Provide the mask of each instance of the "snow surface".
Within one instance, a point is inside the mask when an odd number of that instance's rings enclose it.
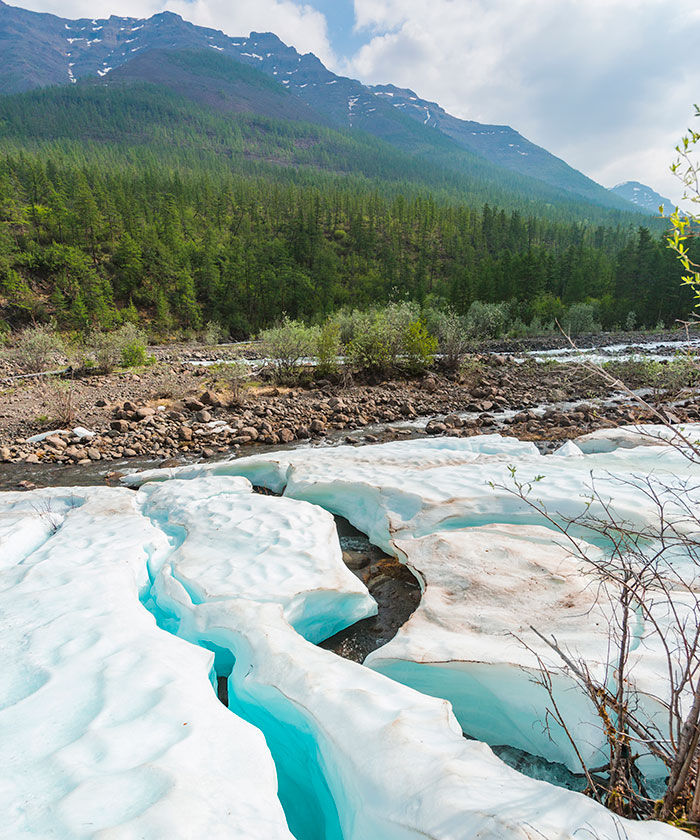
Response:
[[[552,554],[545,530],[484,523],[460,570],[446,547],[439,567],[430,540],[449,540],[465,531],[435,517],[437,508],[467,516],[484,489],[484,481],[512,461],[534,468],[544,460],[533,445],[486,435],[470,439],[440,439],[372,447],[281,453],[174,472],[163,471],[131,480],[142,489],[69,488],[0,494],[0,658],[0,760],[5,771],[0,793],[4,829],[10,837],[199,838],[330,840],[570,840],[588,831],[592,836],[635,840],[683,836],[667,825],[625,823],[582,795],[522,776],[502,763],[484,743],[465,740],[449,703],[317,647],[312,642],[376,609],[366,589],[342,564],[338,539],[329,513],[292,495],[322,498],[418,565],[429,595],[415,618],[448,617],[444,634],[407,631],[401,635],[423,645],[427,662],[448,651],[457,619],[439,603],[462,574],[486,609],[475,625],[459,614],[468,643],[496,651],[482,664],[497,676],[512,665],[507,641],[495,638],[512,587],[518,597],[534,573],[538,590],[563,577],[562,596],[580,597],[579,580],[564,556]],[[655,455],[653,446],[596,455],[548,459],[557,481],[568,492],[563,469],[596,459],[638,463]],[[476,687],[476,703],[506,703],[507,680],[490,679],[493,695]],[[249,480],[230,471],[247,472],[254,481],[286,489],[282,499],[252,494]],[[228,676],[230,711],[217,701],[209,680]],[[491,576],[483,554],[492,547],[509,561],[493,563],[499,576]],[[501,517],[505,498],[495,491],[488,515]],[[545,592],[541,607],[556,610],[556,594]],[[520,556],[528,539],[532,553]]]
[[[0,634],[0,759],[3,769],[0,797],[4,838],[133,838],[196,837],[292,840],[278,801],[274,766],[260,732],[223,708],[209,683],[212,654],[163,632],[138,600],[149,585],[147,563],[169,551],[167,537],[140,512],[137,494],[117,488],[61,488],[0,495]]]
[[[697,467],[664,441],[665,429],[655,427],[602,430],[564,445],[554,457],[541,456],[534,445],[494,435],[463,439],[445,438],[398,442],[371,447],[299,450],[255,456],[230,462],[142,473],[127,479],[134,485],[150,481],[242,475],[285,496],[310,501],[345,517],[380,546],[404,559],[424,587],[421,605],[393,641],[369,656],[366,665],[422,692],[450,700],[463,731],[495,745],[505,743],[579,770],[567,739],[541,728],[548,697],[532,681],[538,656],[553,664],[551,652],[531,630],[531,623],[576,649],[598,676],[607,674],[607,602],[594,599],[589,575],[556,530],[512,492],[511,464],[519,481],[532,482],[535,501],[544,503],[558,521],[581,514],[590,503],[591,473],[604,504],[610,504],[617,515],[642,528],[654,524],[657,512],[639,487],[624,481],[635,475],[654,475],[665,481],[682,481],[697,474]],[[636,628],[632,664],[646,715],[659,716],[659,705],[645,694],[658,693],[658,675],[664,669],[663,657],[641,624]],[[585,738],[585,758],[595,762],[602,746],[592,709],[560,673],[554,680],[555,692],[570,721]],[[544,836],[567,836],[581,813],[544,804],[539,816],[545,820]],[[505,786],[522,802],[520,785],[540,784],[521,777]],[[501,791],[504,804],[498,813],[525,822],[509,809],[514,801]],[[650,778],[660,775],[661,769],[647,758],[642,767]],[[662,836],[665,829],[636,826],[627,832],[652,830],[651,836]],[[700,435],[699,426],[686,426],[683,431],[692,441]],[[683,591],[675,593],[678,610],[684,610]],[[600,502],[589,505],[592,513],[603,513]],[[420,823],[422,831],[434,836],[429,823]],[[323,719],[323,708],[313,711],[317,723]],[[550,835],[552,824],[565,833]],[[600,836],[615,836],[609,826]],[[504,828],[496,837],[511,837]]]

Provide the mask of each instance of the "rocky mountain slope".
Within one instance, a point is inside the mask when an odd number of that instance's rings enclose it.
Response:
[[[453,163],[459,148],[506,170],[540,181],[603,206],[623,210],[629,206],[625,198],[607,190],[507,126],[490,126],[453,117],[436,104],[419,98],[414,92],[389,85],[371,87],[331,72],[312,54],[301,55],[271,33],[251,33],[249,37],[231,37],[220,31],[194,25],[167,11],[146,19],[112,16],[106,19],[71,20],[12,7],[0,1],[0,93],[17,93],[44,86],[76,84],[81,80],[114,76],[118,79],[140,79],[161,84],[223,110],[248,111],[281,118],[309,121],[372,134],[400,149],[437,158],[442,163]],[[217,98],[216,75],[205,82],[202,75],[194,87],[172,68],[170,60],[148,56],[153,50],[186,50],[218,53],[264,73],[276,83],[262,94],[260,84],[239,83],[237,94]],[[292,95],[282,100],[279,88],[285,89]]]
[[[650,187],[637,181],[627,181],[612,187],[610,191],[616,195],[630,202],[643,212],[658,216],[660,206],[664,206],[664,215],[669,215],[675,208],[675,203],[657,192]]]

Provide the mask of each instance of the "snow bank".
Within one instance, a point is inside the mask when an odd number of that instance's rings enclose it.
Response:
[[[168,552],[168,540],[139,511],[136,494],[124,489],[76,488],[0,494],[0,588],[2,603],[0,610],[0,762],[3,768],[0,802],[4,837],[87,838],[233,837],[249,840],[292,840],[276,795],[275,769],[260,732],[220,705],[209,682],[212,655],[160,630],[138,599],[150,587],[146,563]]]

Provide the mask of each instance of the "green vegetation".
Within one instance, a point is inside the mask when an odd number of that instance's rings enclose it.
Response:
[[[498,168],[465,151],[458,167],[415,147],[405,153],[370,135],[337,131],[322,125],[242,113],[224,113],[165,87],[117,77],[111,84],[81,84],[0,98],[0,330],[54,321],[60,330],[88,334],[134,324],[152,337],[244,338],[274,325],[286,312],[290,320],[319,325],[344,306],[362,310],[404,301],[466,317],[470,331],[485,335],[538,333],[566,316],[578,328],[629,325],[632,309],[635,325],[670,324],[692,310],[692,291],[677,286],[675,259],[653,228],[637,226],[637,217],[578,200],[551,187]],[[188,85],[196,78],[248,90],[285,98],[270,81],[248,68],[219,65],[216,57],[173,53],[168,57],[174,72],[186,64]],[[326,334],[325,358],[332,365],[334,338]],[[694,240],[688,245],[692,259],[700,248]]]

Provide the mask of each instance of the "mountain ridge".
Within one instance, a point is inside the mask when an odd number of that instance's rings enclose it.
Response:
[[[624,181],[610,188],[611,192],[628,201],[642,211],[658,217],[660,205],[664,207],[664,216],[668,216],[675,209],[676,204],[647,185],[637,181]]]
[[[454,145],[502,169],[524,175],[604,207],[625,211],[628,203],[507,126],[490,126],[453,117],[438,105],[405,90],[409,98],[415,97],[415,108],[393,98],[401,89],[391,85],[366,86],[359,81],[334,74],[312,53],[301,54],[283,42],[273,33],[252,33],[247,38],[226,35],[223,31],[194,25],[173,12],[162,12],[148,18],[118,17],[72,20],[51,14],[32,12],[0,2],[0,93],[15,93],[55,84],[74,84],[87,78],[127,77],[134,72],[123,69],[153,50],[197,49],[222,54],[261,71],[295,96],[304,105],[293,105],[278,115],[284,118],[315,119],[323,124],[353,131],[365,131],[409,153],[455,160]],[[44,56],[38,63],[33,56],[38,54]],[[161,74],[161,85],[169,82]]]

